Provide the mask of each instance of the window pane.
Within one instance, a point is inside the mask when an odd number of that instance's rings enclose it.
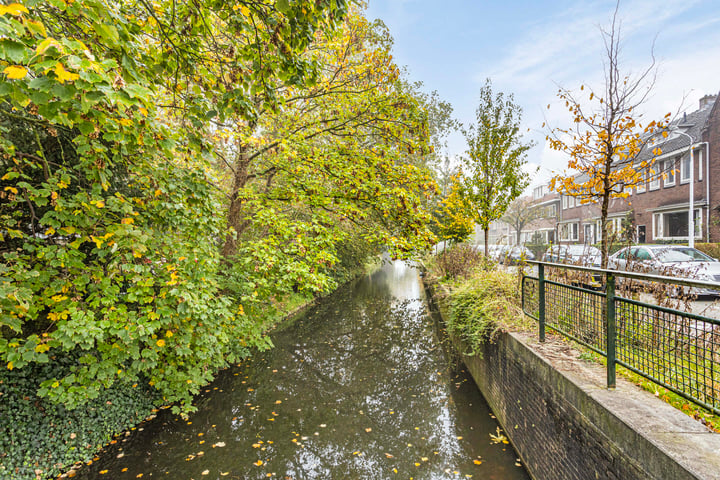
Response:
[[[664,220],[665,218],[664,226],[665,236],[670,237],[684,237],[688,236],[688,212],[673,212],[664,214]]]

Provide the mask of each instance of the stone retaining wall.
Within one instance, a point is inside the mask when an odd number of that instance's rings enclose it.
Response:
[[[578,360],[576,351],[560,339],[551,338],[543,345],[531,336],[513,333],[501,333],[494,342],[483,345],[481,356],[461,356],[480,389],[533,478],[537,480],[640,479],[672,480],[691,479],[720,479],[720,436],[651,394],[619,377],[617,390],[605,389],[605,371],[602,366]],[[450,335],[451,340],[459,352],[468,351],[459,339]]]

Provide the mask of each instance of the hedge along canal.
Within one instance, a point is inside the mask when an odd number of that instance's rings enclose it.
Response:
[[[497,440],[498,425],[472,380],[446,357],[434,321],[428,311],[424,290],[416,269],[396,261],[338,290],[273,334],[274,348],[247,362],[222,372],[197,400],[198,411],[186,421],[165,410],[106,449],[96,461],[76,472],[75,478],[92,479],[170,478],[175,479],[259,479],[263,478],[320,479],[379,479],[392,478],[443,479],[472,478],[516,480],[529,478],[510,445]]]

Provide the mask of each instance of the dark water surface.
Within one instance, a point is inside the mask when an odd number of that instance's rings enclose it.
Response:
[[[417,270],[397,261],[343,288],[272,335],[275,348],[221,373],[196,401],[199,411],[185,421],[166,410],[106,450],[98,461],[79,470],[75,478],[90,479],[296,479],[454,479],[463,478],[516,480],[529,478],[510,445],[493,442],[489,434],[496,434],[498,425],[471,380],[446,355],[436,323],[430,315]]]

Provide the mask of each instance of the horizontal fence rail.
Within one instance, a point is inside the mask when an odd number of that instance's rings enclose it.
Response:
[[[617,284],[626,285],[627,279],[653,284],[667,285],[666,291],[672,293],[684,287],[704,292],[713,291],[720,293],[720,283],[571,265],[529,261],[538,268],[538,276],[522,275],[522,305],[524,313],[538,322],[540,340],[544,341],[547,328],[567,337],[605,357],[607,361],[607,386],[614,389],[616,368],[619,365],[715,413],[720,415],[720,320],[676,309],[638,301],[627,287],[618,288]],[[578,272],[574,276],[568,272]]]

